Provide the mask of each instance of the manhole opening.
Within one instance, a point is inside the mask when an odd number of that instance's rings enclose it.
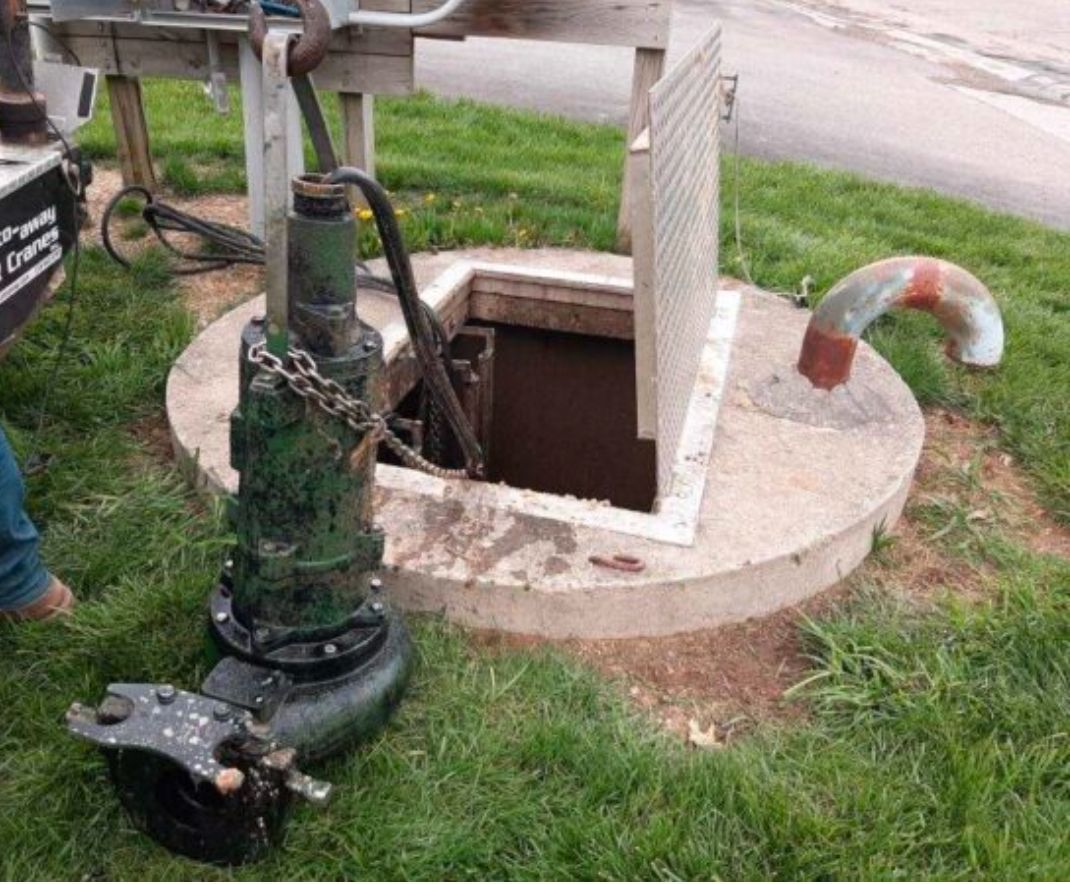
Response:
[[[486,309],[490,292],[483,292],[475,310],[469,297],[445,321],[452,337],[451,354],[454,366],[454,385],[488,451],[488,481],[520,489],[588,500],[606,501],[616,508],[652,513],[657,497],[657,472],[655,442],[638,438],[634,342],[622,336],[619,320],[603,334],[598,322],[584,322],[578,332],[536,327],[502,319],[501,303],[494,309]],[[395,413],[413,426],[426,454],[441,455],[443,443],[428,409],[421,382],[397,390]],[[460,467],[458,451],[447,451],[445,462]],[[388,451],[381,456],[383,462],[399,465]],[[490,360],[480,355],[489,349],[493,354]]]

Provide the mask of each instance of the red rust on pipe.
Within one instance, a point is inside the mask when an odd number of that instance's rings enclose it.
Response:
[[[817,308],[808,325],[798,363],[798,370],[818,388],[829,390],[849,380],[858,340],[868,326],[888,310],[911,309],[929,313],[941,323],[948,335],[947,355],[963,364],[976,367],[992,367],[1000,362],[1004,344],[1004,329],[997,303],[982,283],[962,268],[948,262],[924,256],[909,256],[880,261],[857,270],[837,283]]]
[[[849,379],[858,341],[849,335],[831,333],[811,324],[806,331],[797,369],[810,380],[813,385],[821,389],[830,390],[843,383]]]
[[[923,311],[933,312],[942,299],[944,294],[943,273],[940,264],[934,260],[921,260],[916,266],[913,277],[901,301],[902,306]]]
[[[288,56],[288,75],[292,77],[307,75],[317,68],[326,56],[332,32],[329,14],[320,0],[296,0],[304,23],[304,33],[292,41]],[[259,3],[254,3],[250,11],[249,22],[249,37],[251,46],[257,58],[262,60],[262,48],[268,30],[266,17]]]

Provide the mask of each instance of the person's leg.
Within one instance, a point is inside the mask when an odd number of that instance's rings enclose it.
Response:
[[[2,428],[0,428],[0,612],[22,610],[44,597],[49,589],[51,578],[41,563],[39,555],[39,535],[23,508],[24,490],[20,472]]]

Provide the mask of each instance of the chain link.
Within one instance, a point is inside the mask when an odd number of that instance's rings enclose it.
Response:
[[[321,375],[312,356],[303,350],[293,349],[288,350],[290,368],[279,358],[267,351],[265,342],[261,341],[250,347],[248,355],[249,361],[265,372],[283,379],[294,393],[304,400],[312,403],[323,412],[344,422],[356,432],[370,434],[372,438],[385,444],[406,466],[442,479],[454,479],[469,478],[464,469],[449,469],[438,466],[407,445],[391,430],[385,417],[377,413],[365,402],[351,395],[335,381]]]

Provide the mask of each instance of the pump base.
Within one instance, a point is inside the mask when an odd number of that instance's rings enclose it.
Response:
[[[202,693],[249,711],[269,729],[273,739],[296,750],[302,762],[321,759],[344,748],[367,741],[379,731],[399,702],[408,683],[413,657],[412,642],[400,613],[376,600],[359,609],[336,633],[316,638],[296,637],[290,644],[276,645],[265,653],[245,642],[252,641],[232,616],[221,618],[230,610],[224,585],[212,596],[212,634],[218,646],[227,653],[202,684]]]

